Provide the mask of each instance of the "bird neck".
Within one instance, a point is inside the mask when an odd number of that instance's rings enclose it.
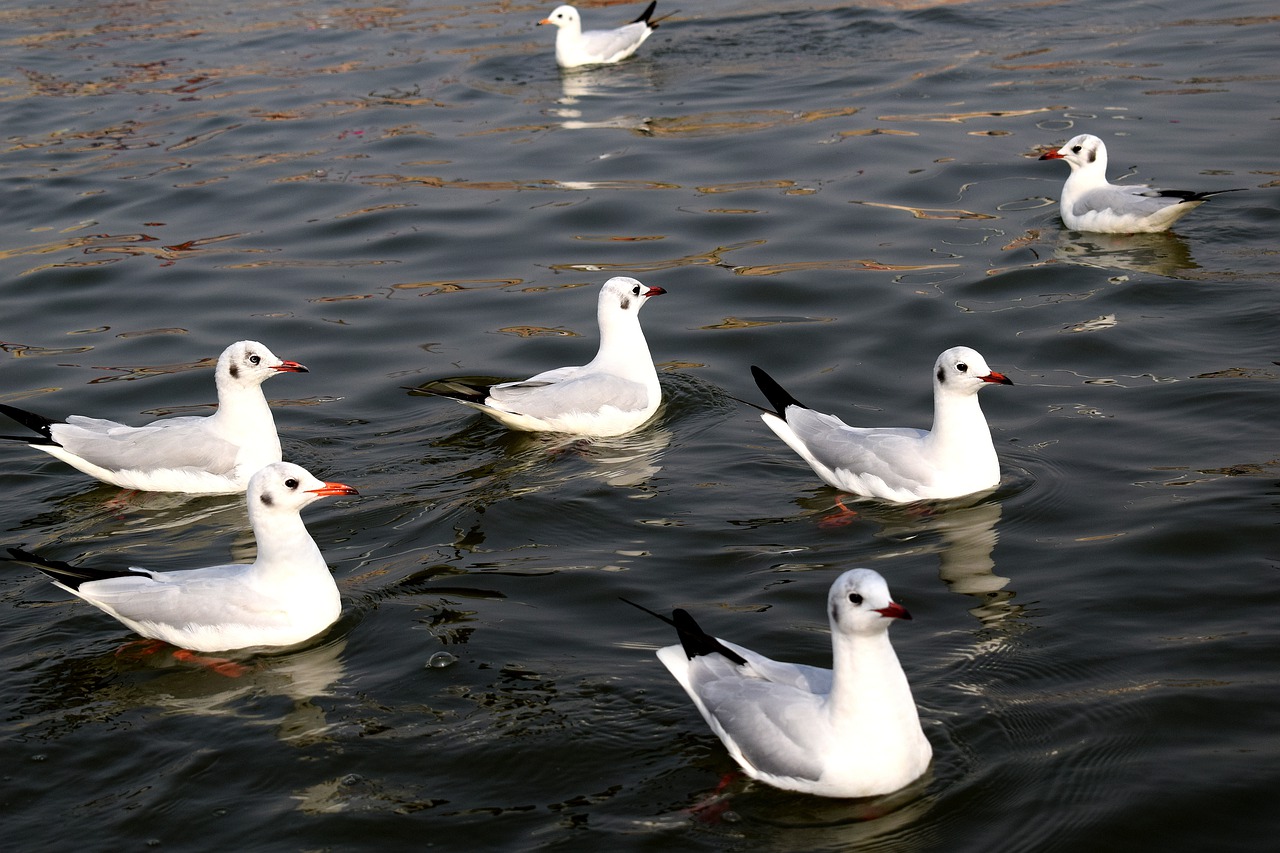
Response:
[[[599,317],[600,346],[590,366],[604,369],[611,373],[629,378],[641,378],[652,374],[656,375],[648,346],[636,314],[604,316]]]
[[[887,630],[858,635],[836,634],[833,628],[833,678],[827,706],[833,720],[847,721],[849,725],[860,727],[901,720],[913,720],[918,728],[918,717],[908,682],[888,636]]]
[[[251,506],[250,515],[257,545],[257,554],[255,565],[273,575],[287,576],[313,571],[318,568],[328,571],[322,555],[298,513],[276,512],[267,517],[262,513],[255,512]]]
[[[995,455],[989,430],[976,393],[971,394],[951,395],[936,393],[934,403],[934,418],[932,427],[926,441],[932,452],[940,455],[971,459],[986,454]]]
[[[218,407],[213,417],[214,423],[239,432],[249,430],[256,432],[276,434],[272,413],[260,385],[249,387],[227,385],[218,385]]]
[[[1071,170],[1066,182],[1068,186],[1079,191],[1084,191],[1098,187],[1105,186],[1109,183],[1106,176],[1106,162],[1105,158],[1100,157],[1092,163],[1085,164]]]

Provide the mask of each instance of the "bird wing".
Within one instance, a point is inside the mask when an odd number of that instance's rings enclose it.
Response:
[[[795,684],[800,672],[786,665],[768,662],[784,669],[782,682],[767,678],[769,666],[757,666],[758,655],[752,655],[747,666],[737,665],[720,655],[700,656],[689,662],[688,678],[690,690],[709,725],[741,760],[762,775],[816,781],[823,773],[830,727],[825,716],[824,697]]]
[[[928,435],[928,431],[908,428],[858,428],[847,425],[837,417],[800,407],[788,407],[785,422],[804,447],[801,455],[833,472],[845,471],[852,475],[869,474],[897,486],[928,482],[932,469],[922,454],[922,440]]]
[[[541,419],[557,418],[572,413],[594,414],[607,406],[626,412],[644,410],[649,403],[647,390],[643,384],[605,373],[593,372],[580,372],[580,368],[563,369],[552,371],[522,382],[507,383],[491,388],[487,404],[496,408]]]
[[[234,444],[211,434],[205,426],[207,417],[182,417],[165,420],[141,427],[132,427],[108,420],[71,415],[65,424],[56,424],[51,427],[52,437],[67,451],[105,469],[113,471],[192,468],[219,474],[231,471],[235,466],[239,448]]]
[[[592,30],[582,32],[581,45],[585,51],[605,62],[620,58],[635,50],[646,38],[649,30],[648,23],[636,22],[611,30]]]
[[[817,694],[825,695],[830,692],[832,681],[832,670],[800,664],[789,663],[776,661],[739,645],[717,638],[718,641],[740,655],[747,663],[751,671],[758,677],[777,684],[786,685]]]
[[[1186,199],[1161,195],[1161,191],[1144,186],[1129,187],[1113,185],[1109,185],[1090,190],[1082,194],[1073,204],[1072,211],[1075,216],[1083,216],[1092,211],[1112,211],[1119,215],[1145,217],[1171,206],[1184,203]]]
[[[118,618],[138,625],[191,633],[206,629],[220,630],[231,626],[244,625],[263,627],[286,623],[288,618],[284,611],[272,605],[264,605],[269,599],[253,589],[246,576],[253,564],[237,564],[193,570],[168,572],[151,572],[149,576],[136,575],[83,583],[74,593]]]

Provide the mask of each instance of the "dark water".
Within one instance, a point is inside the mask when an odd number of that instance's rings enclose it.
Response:
[[[1278,23],[1268,4],[1240,2],[827,5],[719,0],[686,5],[626,65],[562,76],[552,63],[552,34],[531,26],[555,4],[55,3],[0,11],[3,110],[0,399],[52,414],[81,412],[135,422],[212,403],[210,359],[231,341],[252,337],[313,370],[269,383],[287,457],[363,493],[306,512],[348,602],[339,625],[303,652],[257,658],[239,679],[128,650],[129,631],[22,568],[8,569],[0,597],[2,834],[9,849],[693,849],[1029,851],[1265,849],[1276,824],[1280,473],[1276,437]],[[691,608],[715,632],[781,658],[826,664],[824,594],[841,570],[874,566],[916,618],[893,631],[937,756],[930,778],[876,804],[811,799],[739,781],[716,793],[732,762],[650,652],[672,638],[616,597]],[[746,368],[761,363],[808,404],[868,425],[928,425],[930,364],[953,344],[973,345],[1017,384],[983,393],[1006,478],[995,495],[925,507],[864,506],[832,523],[837,499],[735,397],[758,399]],[[642,316],[668,399],[656,423],[628,439],[567,443],[511,434],[458,406],[401,390],[441,374],[522,375],[591,356],[596,288],[613,273],[668,289]],[[252,556],[239,500],[120,494],[20,445],[0,452],[2,539],[60,556],[184,568]],[[1193,211],[1170,235],[1114,237],[1065,233],[1055,211],[1066,168],[1034,157],[1081,131],[1106,139],[1115,176],[1198,189],[1248,188]],[[589,25],[624,21],[639,11],[630,4],[585,10]]]

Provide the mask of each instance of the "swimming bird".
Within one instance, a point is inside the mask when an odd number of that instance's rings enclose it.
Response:
[[[1178,219],[1214,195],[1243,190],[1233,189],[1203,192],[1158,189],[1142,185],[1120,185],[1108,183],[1106,176],[1108,157],[1105,143],[1095,135],[1081,134],[1071,139],[1060,149],[1042,154],[1040,160],[1062,159],[1070,166],[1071,172],[1064,186],[1060,202],[1060,215],[1066,227],[1077,231],[1107,233],[1141,233],[1165,231]]]
[[[568,68],[586,65],[615,63],[630,57],[658,26],[658,20],[650,20],[657,4],[654,0],[637,19],[619,28],[607,30],[582,30],[581,18],[577,9],[570,5],[562,5],[554,9],[547,18],[540,20],[537,25],[555,25],[558,29],[556,40],[556,59],[559,67]]]
[[[814,469],[822,480],[833,487],[862,496],[898,502],[953,498],[996,487],[1000,479],[999,464],[988,425],[975,395],[990,384],[1013,385],[1012,380],[990,369],[982,355],[969,347],[954,347],[943,352],[935,362],[933,375],[934,419],[931,431],[909,428],[860,428],[847,425],[836,416],[817,412],[801,404],[760,368],[752,366],[752,375],[774,410],[764,412],[761,419]]]
[[[895,619],[911,619],[909,612],[891,599],[884,577],[871,569],[853,569],[840,575],[829,590],[828,607],[833,653],[832,669],[775,661],[748,649],[707,634],[686,611],[676,608],[671,619],[642,607],[675,627],[681,643],[660,649],[656,655],[690,696],[701,715],[748,776],[779,788],[830,797],[868,797],[894,792],[920,777],[930,764],[933,749],[923,732],[910,686],[888,637],[888,629]]]
[[[140,568],[108,569],[80,566],[45,558],[21,548],[8,549],[14,560],[37,566],[57,585],[110,615],[141,635],[196,652],[228,651],[253,647],[283,647],[298,644],[321,633],[338,619],[341,609],[340,594],[322,555],[299,516],[301,509],[321,497],[358,494],[357,490],[341,483],[320,481],[298,465],[278,461],[259,470],[251,477],[247,491],[248,515],[258,547],[255,562],[164,572]]]
[[[219,408],[211,415],[168,418],[135,428],[114,421],[74,415],[60,421],[8,405],[0,405],[0,412],[36,432],[40,437],[4,435],[0,438],[25,442],[104,482],[126,489],[203,494],[227,494],[244,492],[251,476],[264,465],[281,461],[282,452],[273,417],[260,385],[278,373],[306,373],[309,369],[296,362],[279,359],[261,343],[241,340],[223,351],[214,370]]]
[[[629,433],[651,419],[662,399],[655,367],[637,315],[649,298],[666,293],[661,287],[649,287],[630,277],[612,277],[603,286],[599,294],[597,312],[600,335],[599,349],[593,360],[584,366],[562,367],[540,373],[526,380],[492,385],[473,385],[461,381],[439,380],[414,389],[452,399],[483,412],[513,430],[553,432],[602,437]]]

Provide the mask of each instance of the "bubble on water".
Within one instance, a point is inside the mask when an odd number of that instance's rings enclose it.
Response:
[[[433,654],[429,659],[426,665],[427,668],[435,668],[440,669],[448,667],[457,662],[458,658],[454,655],[445,651],[440,651]]]

